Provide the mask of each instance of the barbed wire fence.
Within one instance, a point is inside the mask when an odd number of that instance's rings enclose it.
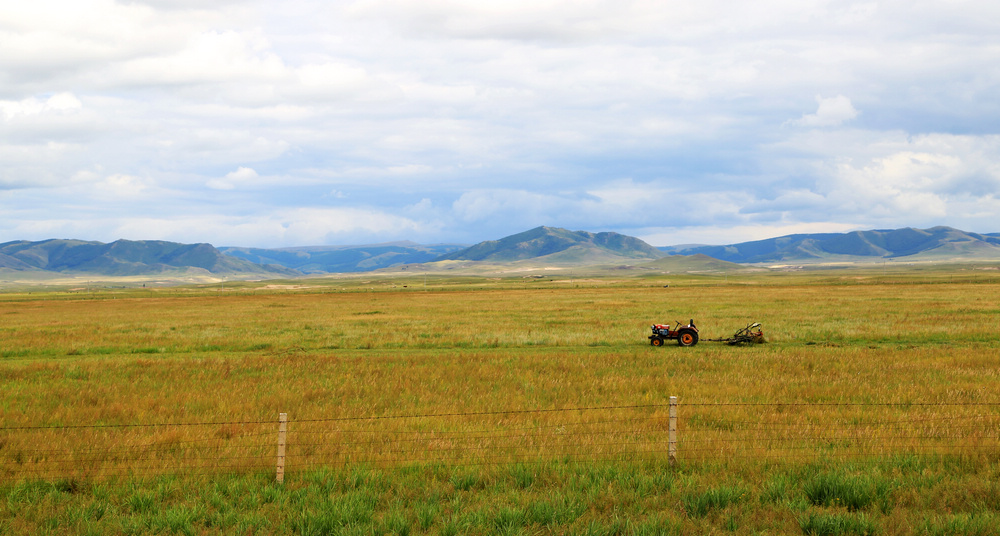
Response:
[[[685,464],[748,461],[796,463],[827,459],[872,460],[895,455],[950,455],[1000,460],[1000,403],[869,404],[865,403],[678,403],[675,396],[666,404],[301,419],[295,420],[282,413],[277,420],[217,422],[74,425],[66,426],[0,426],[0,482],[157,476],[165,474],[206,475],[266,473],[283,482],[285,477],[318,469],[358,466],[391,467],[428,465],[469,466],[544,463],[553,462],[644,461]]]

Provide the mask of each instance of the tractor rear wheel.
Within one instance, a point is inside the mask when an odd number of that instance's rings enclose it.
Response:
[[[658,347],[663,345],[664,344],[664,340],[662,338],[658,337],[653,337],[650,342],[652,346],[654,346]]]
[[[687,347],[696,345],[698,341],[698,335],[696,331],[690,330],[681,330],[678,335],[678,344],[681,346]]]

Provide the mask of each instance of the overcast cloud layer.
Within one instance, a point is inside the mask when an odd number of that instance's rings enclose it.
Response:
[[[357,1],[111,0],[0,0],[0,240],[62,238],[110,241],[120,238],[270,247],[394,241],[475,243],[543,225],[630,234],[656,245],[736,242],[794,233],[947,225],[975,232],[1000,232],[1000,3],[993,1],[871,1],[763,0],[759,2],[643,0],[361,0]]]

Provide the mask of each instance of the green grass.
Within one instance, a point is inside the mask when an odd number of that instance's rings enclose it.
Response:
[[[958,469],[953,460],[941,459],[891,471],[895,461],[887,459],[869,465],[892,487],[904,484],[927,491],[905,496],[889,494],[887,511],[873,502],[856,510],[832,502],[828,505],[804,501],[816,484],[800,479],[802,467],[772,466],[767,469],[731,466],[726,472],[727,484],[717,485],[721,467],[670,468],[666,465],[634,464],[571,464],[556,462],[534,466],[535,480],[528,489],[512,485],[511,476],[521,469],[516,465],[481,468],[477,488],[454,486],[466,469],[433,466],[386,469],[323,469],[291,475],[284,485],[275,485],[272,475],[222,475],[211,478],[172,476],[121,480],[102,484],[27,482],[0,485],[0,525],[2,533],[185,534],[373,534],[526,534],[549,533],[590,534],[796,533],[822,535],[918,534],[994,535],[1000,512],[981,502],[958,511],[933,507],[934,502],[954,503],[963,494],[947,485],[948,478],[987,484],[1000,473],[1000,463]],[[781,482],[781,497],[775,501],[774,482]],[[663,486],[664,474],[673,483]]]

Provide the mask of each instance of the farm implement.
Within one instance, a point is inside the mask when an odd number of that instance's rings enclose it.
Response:
[[[678,345],[687,347],[696,345],[701,340],[708,342],[724,342],[730,345],[757,344],[765,341],[760,322],[754,322],[738,330],[731,336],[727,338],[707,339],[700,339],[699,331],[692,320],[686,325],[682,325],[678,320],[674,326],[659,324],[652,325],[652,334],[648,337],[652,346],[662,346],[668,340],[676,340]]]

